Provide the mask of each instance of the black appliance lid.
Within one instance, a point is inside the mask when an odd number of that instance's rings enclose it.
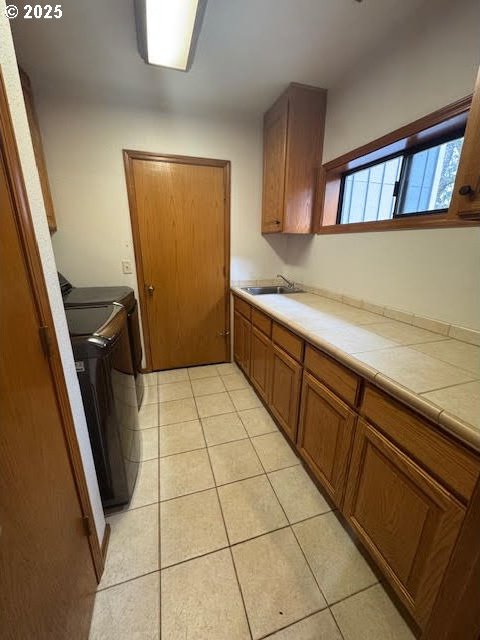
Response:
[[[86,307],[79,307],[69,308],[65,310],[69,332],[72,338],[83,336],[87,338],[95,334],[101,333],[102,328],[113,319],[115,315],[123,310],[123,308],[113,304],[109,305]]]
[[[57,272],[58,277],[61,290],[62,297],[64,297],[67,293],[73,289],[72,284],[59,272]]]
[[[117,287],[74,287],[66,293],[63,297],[63,301],[65,308],[80,306],[90,306],[107,305],[116,302],[123,305],[129,312],[135,301],[133,288],[125,287],[115,286]]]

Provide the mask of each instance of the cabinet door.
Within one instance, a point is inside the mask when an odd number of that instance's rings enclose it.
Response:
[[[270,402],[270,409],[293,443],[296,441],[298,418],[298,410],[300,398],[301,379],[302,367],[292,358],[281,349],[273,344],[272,369],[272,376]]]
[[[323,385],[308,373],[304,373],[299,428],[298,447],[301,454],[318,479],[336,504],[340,506],[342,502],[346,478],[348,459],[351,446],[356,417],[353,411]]]
[[[23,70],[20,70],[20,75],[25,104],[34,153],[40,181],[44,203],[49,229],[51,233],[55,232],[57,228],[55,215],[43,149],[43,145],[39,125],[34,106],[33,97],[30,81],[28,77]]]
[[[350,468],[344,508],[344,513],[356,532],[420,626],[424,627],[434,602],[464,515],[464,509],[447,491],[381,434],[361,418],[357,427]]]
[[[234,359],[247,376],[250,374],[250,335],[251,329],[250,322],[239,313],[234,311]]]
[[[271,365],[272,361],[272,342],[261,332],[253,326],[251,334],[251,348],[250,371],[250,378],[253,385],[261,397],[268,403],[270,394]]]
[[[480,219],[480,70],[479,72],[466,127],[464,141],[457,173],[452,200],[449,211],[449,216],[467,219]]]
[[[281,232],[283,228],[285,177],[287,133],[288,119],[288,97],[284,94],[265,115],[264,122],[264,155],[263,180],[262,233]]]

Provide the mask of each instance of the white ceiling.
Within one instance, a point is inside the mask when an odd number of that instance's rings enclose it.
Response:
[[[63,17],[59,20],[16,20],[12,25],[19,62],[31,76],[35,89],[55,95],[68,95],[79,99],[153,106],[162,110],[201,114],[235,115],[259,115],[291,80],[330,88],[373,51],[387,47],[389,38],[406,30],[417,12],[437,4],[438,0],[365,0],[361,3],[350,0],[209,0],[192,69],[187,73],[147,66],[137,53],[133,0],[63,0]]]

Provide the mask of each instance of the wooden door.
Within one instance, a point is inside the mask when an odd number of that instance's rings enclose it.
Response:
[[[250,371],[250,380],[258,393],[268,404],[270,395],[271,363],[272,365],[272,344],[269,338],[255,327],[252,327],[251,334],[251,348]]]
[[[298,418],[298,411],[300,399],[302,366],[277,346],[273,345],[270,405],[270,409],[293,443],[296,442]]]
[[[0,370],[0,637],[5,640],[58,639],[87,639],[96,585],[96,578],[70,458],[59,406],[59,399],[48,356],[42,347],[40,326],[42,322],[34,286],[31,255],[27,256],[12,184],[18,186],[22,176],[12,178],[6,167],[2,133],[0,164],[0,305],[1,311]]]
[[[285,180],[288,115],[288,97],[284,94],[266,114],[264,120],[264,151],[263,184],[262,229],[262,233],[281,232],[283,228]]]
[[[447,491],[368,423],[360,418],[357,427],[350,468],[344,508],[344,512],[354,529],[418,623],[422,628],[425,624],[433,605],[463,520],[465,510]]]
[[[230,359],[229,318],[229,162],[158,155],[126,151],[125,158],[145,342],[149,368],[156,370],[222,362]]]
[[[234,359],[247,376],[250,376],[250,363],[251,341],[251,326],[249,321],[243,316],[239,312],[235,311],[234,314]]]
[[[476,220],[480,219],[480,71],[479,71],[468,117],[463,146],[456,178],[452,200],[449,211],[449,217],[459,217],[467,220],[471,219]]]
[[[349,455],[352,441],[355,422],[355,413],[336,396],[312,376],[305,372],[303,380],[301,408],[299,426],[298,447],[300,452],[323,486],[338,506],[342,505]]]

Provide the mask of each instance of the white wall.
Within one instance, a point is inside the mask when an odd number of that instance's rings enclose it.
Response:
[[[480,328],[480,229],[470,229],[402,231],[323,236],[313,238],[289,237],[288,242],[288,274],[296,280],[360,298],[466,326]],[[471,93],[480,60],[480,3],[476,0],[449,3],[439,0],[435,11],[413,23],[409,32],[392,41],[344,78],[338,87],[329,90],[324,157],[325,162]]]
[[[134,268],[134,257],[122,152],[122,148],[231,160],[231,280],[243,280],[274,277],[283,262],[277,251],[285,253],[286,238],[264,239],[260,233],[262,162],[261,122],[232,122],[180,116],[149,110],[125,108],[119,106],[52,102],[39,89],[36,96],[58,226],[53,242],[59,269],[77,285],[125,284],[136,288],[136,275],[122,275],[121,260],[130,258]]]
[[[101,542],[103,538],[105,523],[81,397],[58,282],[54,257],[46,217],[38,174],[35,162],[18,72],[16,59],[8,21],[5,17],[5,9],[4,0],[0,0],[0,64],[6,88],[28,198],[35,232],[54,321],[54,326],[59,346],[71,406],[91,503],[93,511],[97,533]]]

